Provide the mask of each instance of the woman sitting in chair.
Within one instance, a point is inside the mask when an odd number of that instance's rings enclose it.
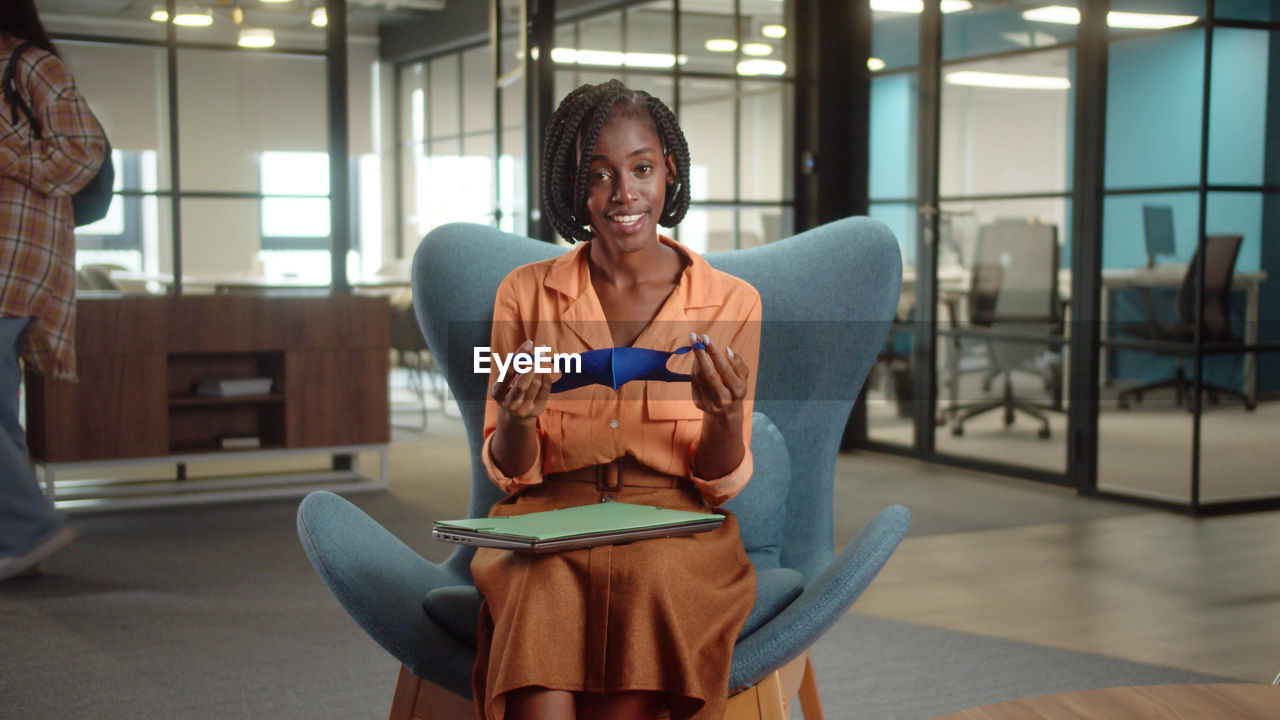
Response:
[[[753,474],[749,441],[761,312],[759,295],[748,283],[713,269],[698,255],[657,231],[657,225],[674,228],[689,208],[689,156],[685,139],[670,109],[658,99],[613,81],[580,87],[565,98],[551,119],[543,149],[543,205],[558,233],[580,246],[562,256],[517,268],[502,282],[495,300],[491,350],[504,356],[544,346],[559,354],[628,346],[669,352],[693,345],[692,353],[673,355],[669,370],[690,373],[687,383],[639,379],[616,388],[596,383],[552,394],[553,375],[531,372],[499,381],[495,368],[486,409],[482,459],[491,479],[508,494],[489,514],[504,516],[614,500],[686,510],[714,509],[735,495]],[[655,718],[665,710],[674,719],[712,720],[723,716],[733,645],[753,605],[756,575],[744,552],[735,517],[728,515],[713,532],[541,555],[480,547],[470,568],[484,599],[473,688],[479,714],[484,720],[548,718]]]

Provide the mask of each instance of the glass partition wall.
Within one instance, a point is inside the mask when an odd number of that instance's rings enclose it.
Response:
[[[1198,22],[1148,34],[1113,29],[1108,52],[1105,194],[1102,223],[1102,400],[1100,404],[1097,488],[1102,492],[1212,511],[1250,506],[1280,496],[1280,484],[1269,470],[1280,457],[1273,439],[1280,430],[1280,411],[1274,401],[1280,386],[1277,322],[1280,262],[1280,114],[1274,88],[1280,80],[1280,15],[1274,2],[1241,3],[1217,1],[1180,8]]]
[[[253,47],[239,38],[242,22],[253,24],[267,17],[252,8],[237,19],[225,4],[209,0],[182,6],[209,20],[203,26],[170,26],[158,12],[125,12],[102,24],[89,17],[55,13],[46,23],[81,90],[112,141],[117,191],[106,219],[77,229],[76,266],[107,265],[117,269],[108,286],[114,290],[206,292],[240,283],[326,286],[331,282],[329,152],[331,142],[326,31],[317,25],[281,34],[277,45]],[[373,130],[378,121],[376,39],[350,35],[346,42],[350,217],[345,274],[353,279],[375,273],[383,260],[380,158]]]
[[[1279,3],[1224,0],[1088,0],[1056,2],[849,0],[863,3],[871,40],[866,87],[868,163],[847,170],[852,179],[866,172],[867,210],[899,237],[905,266],[899,315],[867,386],[864,446],[1202,513],[1276,506],[1280,485],[1268,472],[1280,387],[1280,106]],[[795,76],[810,54],[797,54],[795,17],[816,18],[819,0],[665,0],[601,4],[562,0],[547,31],[546,96],[539,100],[527,73],[526,0],[492,0],[489,28],[381,66],[373,42],[347,42],[352,277],[375,271],[385,258],[406,257],[429,229],[453,220],[490,223],[515,233],[536,233],[539,201],[529,175],[542,115],[576,85],[615,77],[662,97],[679,115],[693,150],[693,206],[677,237],[700,251],[765,244],[801,229],[796,209],[813,203],[813,164],[799,162],[797,103],[821,79]],[[181,266],[231,275],[290,273],[329,282],[330,122],[325,35],[309,29],[268,50],[238,48],[223,5],[207,2],[214,23],[206,30],[141,21],[107,39],[73,24],[53,25],[66,57],[116,146],[117,198],[106,219],[78,231],[78,264],[113,264],[157,279]]]
[[[579,85],[616,79],[661,98],[678,115],[691,147],[692,208],[674,235],[700,252],[759,245],[790,235],[795,227],[790,136],[793,88],[792,37],[786,25],[787,3],[774,0],[722,0],[691,4],[662,1],[613,4],[606,9],[575,9],[580,3],[558,3],[551,52],[553,106]],[[506,0],[493,4],[501,19],[498,40],[398,63],[401,164],[401,242],[410,247],[434,226],[456,220],[492,223],[512,232],[531,233],[530,209],[539,207],[538,189],[528,184],[526,153],[540,151],[525,140],[529,106],[522,29],[523,3]],[[441,158],[456,158],[474,182],[470,189],[459,188],[456,173],[443,180]],[[474,116],[446,120],[448,129],[462,123],[461,137],[438,134],[434,120],[439,112],[453,116],[464,105]],[[443,181],[451,187],[431,190]],[[491,65],[496,52],[500,67]]]
[[[868,437],[878,446],[1005,469],[1066,483],[1068,394],[1064,390],[1069,289],[1069,238],[1075,26],[1068,24],[1041,25],[1006,3],[945,3],[929,8],[872,1],[870,214],[886,223],[900,239],[904,260],[904,289],[897,320],[868,394]],[[921,73],[936,72],[937,93],[932,101],[922,93]],[[917,350],[920,346],[937,348],[931,359]],[[921,296],[934,298],[926,307],[916,301]]]
[[[872,1],[869,188],[871,213],[898,236],[904,256],[904,289],[896,323],[868,384],[868,447],[1076,487],[1082,492],[1120,497],[1203,514],[1275,506],[1280,490],[1271,468],[1280,392],[1280,287],[1273,280],[1280,267],[1280,51],[1280,2],[1114,0],[1058,3],[952,2],[913,4]],[[1077,141],[1092,114],[1104,141],[1097,162],[1078,167]],[[1098,376],[1083,384],[1072,372],[1071,347],[1088,348],[1096,330]],[[1078,172],[1095,179],[1101,202],[1087,204],[1080,229]],[[1104,68],[1094,81],[1077,77],[1090,61]],[[1082,26],[1096,32],[1100,43],[1083,42]],[[1105,48],[1097,57],[1079,57],[1089,47]]]

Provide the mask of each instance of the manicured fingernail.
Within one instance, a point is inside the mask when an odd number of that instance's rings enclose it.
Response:
[[[731,358],[735,357],[735,355],[732,349],[733,348],[727,348],[727,355]]]
[[[708,335],[704,333],[702,336],[703,342],[708,345],[711,343],[710,339]]]
[[[691,342],[697,344],[698,340],[696,333],[692,332],[690,334],[690,338]]]

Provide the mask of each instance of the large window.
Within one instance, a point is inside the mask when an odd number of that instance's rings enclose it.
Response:
[[[198,3],[209,7],[210,26],[177,30],[176,66],[169,65],[165,23],[149,20],[149,12],[106,11],[121,14],[108,26],[93,19],[58,14],[46,20],[63,57],[115,148],[116,196],[106,219],[77,230],[77,266],[106,263],[164,279],[173,275],[176,247],[181,251],[182,276],[197,280],[183,289],[199,292],[201,276],[253,275],[292,276],[310,282],[329,282],[329,117],[323,29],[312,27],[279,37],[280,45],[265,51],[236,46],[237,25],[218,3]],[[352,221],[348,276],[373,274],[383,257],[380,163],[373,135],[377,120],[377,47],[371,38],[352,37],[348,43]],[[169,97],[171,71],[176,72],[176,97]]]
[[[427,60],[402,65],[398,68],[401,106],[400,154],[402,191],[401,242],[409,254],[430,229],[453,221],[495,224],[498,189],[495,179],[499,170],[495,165],[494,79],[489,45],[479,45],[465,50],[447,53]],[[501,165],[509,168],[513,159],[504,153]]]
[[[750,246],[779,239],[791,233],[794,201],[790,175],[791,38],[785,26],[785,2],[701,2],[697,12],[676,13],[672,1],[634,3],[606,12],[561,12],[557,18],[552,53],[555,103],[580,84],[605,82],[611,77],[661,98],[675,111],[691,145],[693,206],[675,236],[700,252]],[[524,55],[519,30],[517,5],[502,2],[504,21],[498,43],[499,68],[493,69],[491,45],[455,50],[398,66],[402,244],[411,248],[433,227],[455,220],[490,223],[514,232],[527,232],[529,196],[540,189],[527,187],[526,153],[541,150],[526,147]],[[679,26],[682,47],[674,47]]]

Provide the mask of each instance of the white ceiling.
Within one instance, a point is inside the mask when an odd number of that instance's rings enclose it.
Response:
[[[163,25],[149,20],[153,10],[164,6],[164,0],[36,0],[36,6],[50,32],[103,34],[112,35],[163,34]],[[324,6],[324,0],[291,0],[281,3],[265,3],[258,0],[180,0],[179,7],[194,6],[213,9],[214,18],[213,33],[221,26],[235,27],[231,11],[238,6],[242,12],[242,26],[269,28],[281,32],[315,33],[322,38],[323,31],[310,24],[312,10]],[[427,19],[444,6],[445,0],[347,0],[349,34],[376,37],[379,24],[399,24]],[[132,26],[137,32],[128,32]],[[197,31],[184,29],[184,33]]]

